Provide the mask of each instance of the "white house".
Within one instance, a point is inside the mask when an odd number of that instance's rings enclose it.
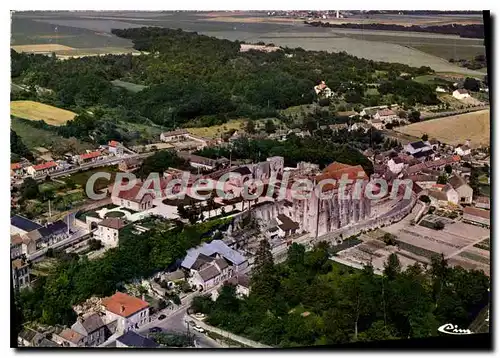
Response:
[[[458,194],[459,200],[461,204],[471,204],[472,202],[473,194],[473,190],[467,183],[465,179],[460,176],[454,175],[454,176],[450,178],[449,182],[451,186],[455,189]]]
[[[362,129],[365,133],[369,131],[372,126],[372,125],[371,125],[367,123],[356,122],[350,126],[348,130],[351,131],[356,131],[360,129]],[[373,126],[377,129],[379,129],[381,128],[377,128],[374,124]]]
[[[119,206],[139,212],[147,210],[153,207],[153,201],[154,197],[152,193],[148,192],[141,194],[142,185],[138,184],[130,189],[125,191],[121,191],[115,196],[111,195],[112,203]]]
[[[451,203],[457,205],[459,200],[458,193],[449,185],[434,184],[432,188],[428,190],[428,195],[431,200],[432,205],[437,206],[445,206]]]
[[[389,123],[393,121],[394,120],[398,119],[398,117],[396,113],[393,110],[386,108],[385,109],[379,110],[376,112],[373,118],[376,119],[378,119],[386,123]]]
[[[108,149],[109,153],[116,155],[123,155],[124,149],[123,145],[119,142],[113,140],[108,142]]]
[[[106,218],[97,224],[97,229],[94,236],[101,241],[104,246],[109,247],[117,247],[119,240],[119,231],[125,226],[125,222],[119,218]]]
[[[165,132],[161,133],[160,138],[161,141],[166,142],[173,142],[181,140],[186,140],[189,135],[188,131],[184,129],[177,129],[177,130]]]
[[[20,234],[13,234],[15,235],[11,235],[11,243],[10,245],[11,259],[14,259],[19,257],[22,256],[22,249],[23,239]]]
[[[248,266],[248,260],[239,252],[231,248],[221,240],[213,240],[212,242],[203,244],[187,251],[187,255],[181,263],[181,267],[189,271],[191,276],[189,281],[192,285],[205,289],[225,280],[247,268]],[[219,259],[224,259],[229,267],[225,267],[224,263]]]
[[[411,155],[413,155],[419,152],[426,152],[432,149],[431,145],[426,144],[422,141],[416,141],[418,142],[413,142],[409,143],[404,147],[404,151]]]
[[[23,288],[29,286],[30,282],[30,272],[31,270],[28,263],[21,259],[16,259],[11,262],[13,283],[14,289]]]
[[[465,89],[458,89],[454,91],[452,95],[453,95],[453,97],[460,100],[470,97],[470,96],[469,92]]]
[[[44,175],[48,175],[49,174],[57,169],[57,164],[53,161],[49,161],[51,162],[46,162],[41,164],[35,165],[30,166],[26,168],[27,173],[33,177]]]
[[[466,156],[471,154],[471,149],[468,144],[464,144],[464,145],[459,146],[455,148],[454,153],[461,156]]]
[[[405,163],[403,159],[400,157],[393,157],[395,158],[391,158],[387,163],[388,167],[391,172],[395,174],[399,174],[404,168],[405,167]]]
[[[102,300],[102,305],[104,306],[107,322],[117,321],[117,326],[116,331],[122,333],[132,330],[138,330],[145,324],[149,323],[149,306],[148,302],[121,292],[116,292],[113,296],[104,298]]]
[[[439,93],[445,93],[447,92],[446,89],[443,88],[439,86],[437,86],[435,91]]]
[[[203,254],[199,254],[197,259],[190,270],[190,276],[188,280],[189,284],[192,286],[205,291],[232,277],[235,271],[233,267],[220,255],[215,255],[215,257],[210,257]]]
[[[314,87],[314,90],[317,96],[318,95],[319,97],[330,98],[333,94],[333,93],[329,87],[328,87],[324,81],[321,81],[321,83]]]

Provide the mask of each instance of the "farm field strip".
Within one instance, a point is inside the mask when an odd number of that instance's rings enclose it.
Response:
[[[10,105],[11,111],[11,115],[29,120],[44,120],[47,124],[57,126],[62,125],[71,120],[77,115],[73,112],[38,102],[30,101],[11,101]]]
[[[420,137],[425,134],[442,142],[447,144],[454,145],[462,144],[469,138],[472,147],[490,144],[490,109],[480,111],[429,120],[400,127],[394,128],[397,132],[417,137]]]

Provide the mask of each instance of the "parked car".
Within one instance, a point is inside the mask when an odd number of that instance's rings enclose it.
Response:
[[[194,316],[199,319],[201,319],[205,318],[205,315],[202,313],[196,313]]]
[[[162,330],[161,328],[157,327],[153,327],[149,329],[149,332],[154,333],[161,332]]]
[[[158,320],[162,320],[166,318],[166,315],[162,314],[160,316],[159,314]]]
[[[197,325],[193,327],[193,329],[201,333],[204,333],[205,331],[203,328]]]

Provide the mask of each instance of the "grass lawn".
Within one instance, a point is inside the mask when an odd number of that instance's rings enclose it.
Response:
[[[186,128],[188,132],[196,136],[206,137],[210,138],[214,138],[218,137],[225,132],[233,129],[238,130],[244,127],[244,120],[239,119],[237,120],[232,120],[224,124],[220,125],[213,126],[207,127],[202,127],[196,128],[198,127]]]
[[[113,211],[105,214],[105,218],[117,218],[124,217],[125,215],[125,213],[118,211]]]
[[[369,88],[365,91],[365,95],[370,96],[379,95],[379,92],[377,88]]]
[[[109,181],[104,178],[100,178],[95,182],[94,187],[95,190],[100,190],[105,188],[109,185],[113,183],[117,171],[117,166],[109,166],[97,168],[82,172],[78,172],[67,177],[60,179],[64,181],[72,180],[75,184],[80,186],[81,188],[85,188],[87,182],[90,177],[94,174],[100,172],[106,172],[111,174],[111,177]]]
[[[86,149],[93,149],[93,147],[90,143],[84,142],[74,138],[68,139],[60,136],[48,130],[35,128],[21,119],[12,118],[11,123],[11,127],[21,138],[28,148],[32,149],[36,147],[43,147],[48,149],[57,154],[63,154],[70,150],[78,152],[85,152]]]
[[[73,112],[37,102],[31,101],[11,101],[11,115],[30,120],[44,120],[47,124],[57,126],[62,125],[71,120],[77,115]]]
[[[484,185],[480,185],[480,191],[481,195],[489,197],[491,196],[491,190],[490,185],[486,185],[482,184]]]
[[[39,185],[39,191],[43,193],[44,192],[50,190],[54,190],[56,191],[65,187],[65,185],[57,182],[51,181],[47,181],[49,182],[44,182]]]
[[[75,215],[76,219],[83,221],[86,221],[86,217],[88,216],[90,217],[99,218],[100,216],[95,211],[91,210],[92,211],[80,212]]]
[[[129,91],[136,93],[141,91],[146,88],[148,87],[146,86],[137,84],[129,82],[118,80],[114,80],[110,82],[115,86],[124,88],[128,90]]]

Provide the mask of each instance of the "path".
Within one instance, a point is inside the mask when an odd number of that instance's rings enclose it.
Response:
[[[450,254],[444,257],[447,260],[459,254],[468,249],[490,237],[490,235],[485,235],[487,236],[482,237],[467,245]]]

